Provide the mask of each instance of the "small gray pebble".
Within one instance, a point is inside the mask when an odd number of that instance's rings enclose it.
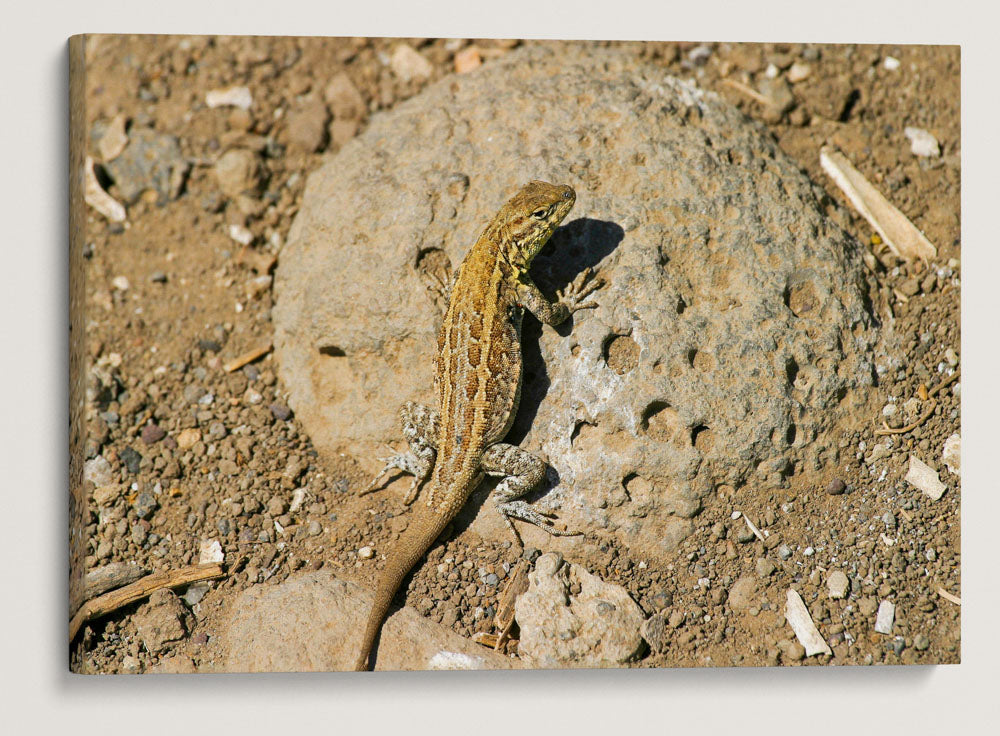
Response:
[[[216,521],[216,527],[221,535],[228,535],[230,531],[230,522],[227,518],[222,518]]]
[[[154,512],[158,505],[157,501],[153,495],[147,492],[142,492],[137,496],[135,503],[135,508],[137,515],[140,519],[147,519]]]
[[[786,544],[782,544],[778,549],[778,553],[779,557],[783,560],[788,560],[792,555],[792,551]]]
[[[498,576],[494,573],[491,573],[486,576],[484,581],[486,585],[491,586],[495,586],[498,584],[499,580]]]
[[[167,275],[162,271],[157,270],[153,272],[150,277],[151,282],[158,283],[165,283],[167,280]]]
[[[890,512],[886,512],[881,518],[886,527],[891,530],[896,528],[897,524],[896,517]]]
[[[254,538],[254,533],[250,528],[246,527],[239,532],[238,539],[241,542],[252,542]]]
[[[924,651],[928,649],[930,645],[930,640],[926,635],[922,633],[918,633],[914,638],[914,648],[919,651]]]
[[[210,352],[217,353],[221,351],[221,346],[218,341],[209,339],[199,339],[197,344],[200,350],[204,352]]]
[[[280,421],[287,421],[291,416],[291,410],[285,405],[277,402],[270,404],[269,408],[273,416]]]
[[[196,384],[186,385],[183,391],[183,397],[188,403],[195,404],[207,393],[205,388]]]
[[[317,521],[311,521],[308,526],[308,531],[309,535],[314,536],[321,534],[322,530],[321,524]]]
[[[147,540],[148,533],[143,524],[132,524],[131,531],[131,537],[134,543],[141,546]]]
[[[522,557],[529,562],[534,562],[541,554],[540,550],[534,548],[528,547],[523,550]]]

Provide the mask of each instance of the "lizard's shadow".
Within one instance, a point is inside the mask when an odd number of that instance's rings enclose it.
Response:
[[[548,243],[532,264],[531,275],[543,292],[550,298],[570,283],[587,268],[596,266],[617,248],[624,236],[624,228],[613,222],[581,217],[557,229]],[[525,314],[521,335],[523,363],[520,403],[511,429],[503,441],[509,444],[520,445],[530,430],[540,406],[550,388],[551,382],[538,343],[544,326],[530,314]],[[489,479],[481,484],[456,518],[451,536],[456,536],[471,524],[499,479]],[[559,484],[559,474],[550,464],[545,479],[540,487],[523,498],[529,503],[537,500]],[[574,320],[573,316],[554,329],[560,335],[566,338],[572,331]],[[596,291],[592,299],[600,300],[605,287]]]

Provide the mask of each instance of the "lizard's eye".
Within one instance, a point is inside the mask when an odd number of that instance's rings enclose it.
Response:
[[[532,212],[532,217],[536,219],[544,219],[548,213],[548,209],[544,208]]]

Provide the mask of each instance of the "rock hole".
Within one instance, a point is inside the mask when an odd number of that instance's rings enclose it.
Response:
[[[614,334],[605,339],[603,353],[607,365],[621,376],[634,369],[638,365],[639,345],[628,335]]]
[[[666,401],[658,400],[650,403],[641,414],[640,428],[654,441],[666,442],[678,436],[683,426],[678,414]]]
[[[794,358],[789,358],[786,362],[785,367],[786,377],[789,384],[794,386],[800,368]]]
[[[714,445],[714,433],[706,425],[698,425],[692,429],[691,436],[691,443],[695,448],[704,453],[709,452]]]
[[[584,426],[591,428],[596,427],[596,424],[585,420],[576,420],[571,434],[570,441],[571,447],[583,430]]]
[[[687,307],[688,306],[683,297],[678,297],[675,307],[677,315],[683,314]]]
[[[335,345],[325,345],[319,347],[320,354],[331,357],[345,357],[346,353],[343,349]]]
[[[795,424],[791,423],[786,430],[786,434],[785,438],[786,444],[790,446],[794,445],[796,439],[797,433],[797,428]]]

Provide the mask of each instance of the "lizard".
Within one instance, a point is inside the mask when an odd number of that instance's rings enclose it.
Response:
[[[421,496],[404,531],[386,556],[386,564],[377,579],[375,595],[354,669],[367,671],[372,647],[388,613],[389,606],[402,581],[464,505],[485,475],[502,478],[493,492],[495,506],[520,545],[520,538],[511,519],[533,523],[556,537],[578,534],[560,528],[521,498],[539,486],[545,477],[546,463],[518,446],[501,442],[513,424],[521,393],[521,327],[525,308],[550,327],[561,324],[576,311],[598,306],[592,301],[581,303],[601,285],[588,267],[553,302],[546,298],[528,275],[532,261],[574,205],[577,196],[573,187],[532,180],[503,205],[465,256],[454,279],[447,310],[438,335],[433,387],[436,408],[406,401],[400,408],[399,417],[410,451],[382,458],[386,465],[362,493],[372,492],[390,471],[398,470],[415,476],[403,500],[408,506]],[[426,492],[420,489],[429,478]]]

